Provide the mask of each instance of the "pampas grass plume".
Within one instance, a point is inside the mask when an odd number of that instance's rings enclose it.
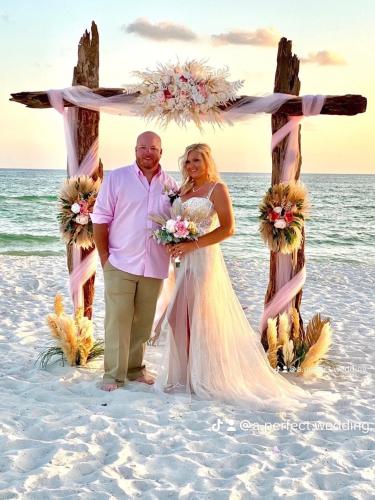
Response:
[[[277,348],[278,350],[277,341],[277,318],[269,318],[267,322],[268,325],[267,330],[268,349],[267,354],[269,362],[272,368],[276,368],[277,364]]]
[[[289,320],[288,314],[289,313],[285,312],[279,315],[279,326],[278,330],[279,334],[279,345],[285,345],[289,340],[290,325]]]
[[[292,338],[296,341],[299,337],[300,320],[298,310],[294,307],[292,307],[290,311],[290,315],[292,324]]]

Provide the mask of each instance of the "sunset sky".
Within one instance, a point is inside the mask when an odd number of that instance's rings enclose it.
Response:
[[[66,155],[61,117],[53,110],[32,110],[8,101],[10,92],[66,87],[71,85],[73,67],[76,63],[78,42],[85,29],[89,29],[93,19],[97,23],[100,37],[100,86],[118,87],[135,81],[131,71],[157,67],[157,63],[204,59],[216,69],[228,65],[231,80],[245,79],[243,94],[260,95],[272,92],[278,41],[282,35],[293,41],[293,50],[301,60],[301,94],[362,94],[368,98],[368,108],[365,114],[349,117],[322,116],[305,119],[302,126],[303,172],[352,173],[375,173],[374,135],[375,127],[375,114],[372,102],[375,95],[375,35],[375,3],[371,0],[348,2],[337,0],[264,1],[238,0],[234,2],[219,0],[162,1],[140,0],[136,2],[87,0],[58,2],[53,0],[0,0],[0,56],[2,72],[0,91],[0,168],[66,168]],[[232,127],[214,130],[207,124],[202,134],[192,124],[183,130],[172,124],[165,130],[139,119],[102,115],[100,132],[101,156],[106,170],[133,162],[135,137],[144,130],[152,128],[162,136],[164,149],[163,164],[167,170],[177,170],[177,160],[187,144],[200,141],[210,143],[220,171],[269,172],[271,168],[269,148],[270,140],[270,116],[260,116]]]

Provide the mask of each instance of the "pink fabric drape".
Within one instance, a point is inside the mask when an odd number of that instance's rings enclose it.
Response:
[[[306,277],[306,272],[305,265],[293,278],[293,270],[292,255],[284,255],[279,252],[276,256],[276,294],[265,307],[260,322],[260,331],[262,332],[266,328],[268,319],[275,317],[289,308],[293,299],[303,287]],[[322,108],[326,97],[320,95],[307,95],[302,97],[302,109],[303,115],[288,117],[288,122],[273,134],[271,142],[271,151],[288,135],[287,146],[281,172],[281,182],[289,182],[294,180],[295,176],[296,161],[298,153],[298,127],[304,116],[308,116],[320,114]]]
[[[75,133],[76,127],[76,110],[72,108],[65,108],[63,101],[63,91],[59,90],[49,90],[48,95],[51,105],[63,116],[68,162],[68,176],[85,175],[92,176],[96,169],[98,164],[98,140],[95,140],[89,150],[81,164],[78,163],[78,157],[76,147]],[[97,264],[97,254],[96,250],[92,252],[81,261],[81,250],[77,245],[73,245],[72,254],[72,270],[69,276],[71,297],[75,311],[84,305],[83,286],[88,279],[95,273]]]

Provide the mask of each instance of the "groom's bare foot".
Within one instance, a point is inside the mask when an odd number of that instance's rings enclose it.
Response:
[[[118,384],[114,383],[105,383],[101,385],[101,390],[109,392],[111,392],[119,388]]]
[[[155,379],[150,373],[146,372],[145,373],[135,379],[134,380],[138,382],[144,383],[148,385],[152,385],[155,383]]]

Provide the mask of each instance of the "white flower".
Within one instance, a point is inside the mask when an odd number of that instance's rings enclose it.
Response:
[[[279,229],[284,229],[287,225],[286,221],[283,219],[279,219],[275,221],[274,226],[275,227]]]
[[[71,207],[71,211],[76,214],[79,214],[80,213],[80,209],[81,209],[79,204],[78,203],[74,203]]]
[[[193,101],[197,104],[201,104],[205,102],[205,99],[201,94],[197,93],[193,93]]]
[[[169,219],[166,223],[166,230],[170,233],[174,233],[175,231],[175,221],[173,219]]]
[[[89,220],[89,216],[87,215],[77,215],[75,219],[76,223],[81,224],[79,225],[84,225],[88,224]]]
[[[275,212],[279,214],[282,212],[282,207],[280,206],[276,206],[278,207],[274,207],[273,210]]]

